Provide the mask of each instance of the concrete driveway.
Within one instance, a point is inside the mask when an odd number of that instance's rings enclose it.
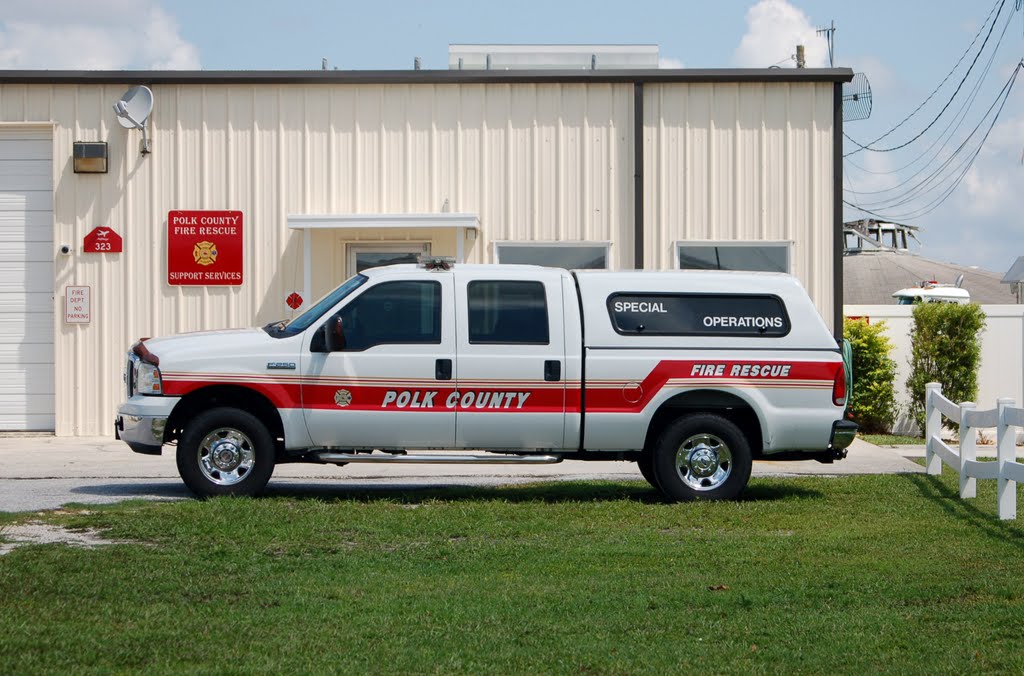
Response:
[[[0,511],[12,512],[54,509],[68,503],[98,504],[133,499],[164,500],[191,498],[178,476],[172,448],[166,447],[162,457],[133,454],[126,445],[109,437],[56,437],[48,435],[0,436]],[[268,490],[269,494],[308,494],[327,498],[373,487],[389,491],[457,486],[487,486],[544,481],[596,480],[642,480],[634,463],[566,461],[553,465],[527,466],[391,465],[353,464],[342,467],[301,464],[282,465],[276,469]],[[829,465],[808,461],[795,462],[755,461],[753,476],[837,475],[922,472],[921,466],[903,457],[897,449],[881,448],[856,439],[846,460]]]

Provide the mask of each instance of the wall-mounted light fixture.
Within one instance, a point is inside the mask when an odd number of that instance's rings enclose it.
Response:
[[[108,154],[106,142],[87,142],[75,141],[73,145],[73,165],[74,173],[108,173]]]

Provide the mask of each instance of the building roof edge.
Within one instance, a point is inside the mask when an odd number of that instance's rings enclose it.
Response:
[[[144,84],[148,85],[205,84],[476,84],[499,83],[634,83],[706,83],[711,82],[734,83],[849,82],[854,75],[850,68],[807,69],[784,68],[738,69],[717,69],[525,70],[362,70],[355,71],[327,70],[146,71],[140,70],[0,70],[0,84]]]

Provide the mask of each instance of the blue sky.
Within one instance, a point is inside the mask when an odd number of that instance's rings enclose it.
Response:
[[[889,129],[921,102],[952,68],[984,21],[995,0],[917,2],[744,0],[611,3],[568,1],[494,3],[459,0],[431,2],[352,2],[251,0],[247,2],[184,0],[39,0],[34,3],[0,0],[0,68],[110,68],[317,69],[325,56],[332,67],[347,69],[411,69],[414,57],[422,56],[424,68],[446,68],[448,43],[655,43],[667,65],[714,67],[793,65],[788,59],[797,40],[807,43],[809,65],[826,64],[827,55],[812,29],[836,21],[836,65],[866,72],[875,90],[872,119],[846,124],[849,135],[864,142]],[[954,194],[933,213],[908,221],[923,228],[921,255],[1002,272],[1024,251],[1024,84],[1014,90],[983,151]],[[864,169],[847,164],[847,198],[862,204],[875,199],[861,193],[889,188],[907,179],[920,165],[887,175],[924,151],[943,124],[901,153],[862,153],[850,159]],[[974,127],[1024,52],[1024,21],[1017,11],[962,129]],[[885,141],[900,143],[921,130],[949,95],[963,71],[964,65],[924,111]],[[990,48],[1016,4],[1007,0]],[[889,211],[906,213],[928,200]]]

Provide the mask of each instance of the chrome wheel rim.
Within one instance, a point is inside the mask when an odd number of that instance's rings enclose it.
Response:
[[[730,476],[733,464],[730,449],[720,438],[714,435],[701,433],[690,437],[683,442],[677,451],[675,461],[677,474],[686,486],[696,491],[709,491],[720,487]]]
[[[233,428],[218,428],[205,436],[199,446],[198,453],[199,467],[204,477],[216,485],[235,485],[248,476],[255,462],[255,453],[253,443],[243,432]]]

